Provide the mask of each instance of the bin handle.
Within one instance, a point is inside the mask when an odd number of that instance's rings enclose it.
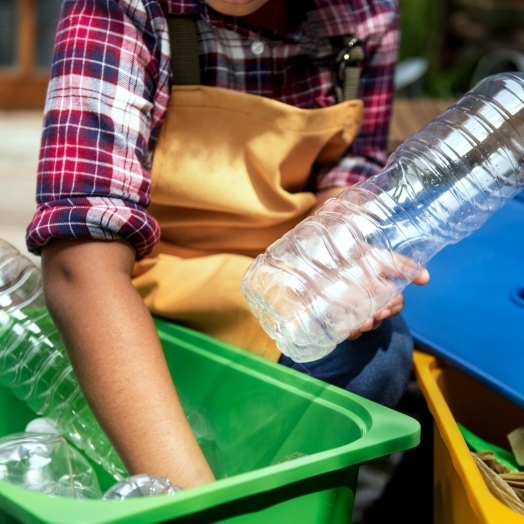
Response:
[[[515,289],[510,293],[510,297],[513,302],[518,306],[524,308],[524,287],[520,287],[516,289]]]

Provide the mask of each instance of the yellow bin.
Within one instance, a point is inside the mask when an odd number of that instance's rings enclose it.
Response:
[[[476,434],[487,441],[509,449],[506,435],[517,427],[524,426],[524,410],[452,367],[446,365],[433,356],[417,351],[414,358],[415,372],[419,386],[425,397],[434,419],[434,524],[524,524],[524,517],[509,508],[492,495],[484,481],[459,430],[457,422],[459,422]]]

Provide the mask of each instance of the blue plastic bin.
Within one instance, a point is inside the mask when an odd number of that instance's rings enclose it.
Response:
[[[518,405],[524,408],[524,198],[521,194],[492,216],[481,229],[457,244],[447,247],[430,261],[428,268],[431,275],[431,282],[423,287],[411,285],[405,290],[406,305],[403,313],[420,348],[434,354]]]

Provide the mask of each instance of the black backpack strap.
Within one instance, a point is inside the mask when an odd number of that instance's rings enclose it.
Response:
[[[196,20],[193,16],[179,15],[166,15],[170,41],[171,60],[173,79],[173,85],[200,85],[201,81],[199,52],[198,31]]]
[[[342,49],[338,52],[333,69],[333,81],[338,103],[348,100],[351,100],[357,97],[360,80],[361,64],[363,63],[365,56],[361,43],[356,37],[350,36],[342,38]]]

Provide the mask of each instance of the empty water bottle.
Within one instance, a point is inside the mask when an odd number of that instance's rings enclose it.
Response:
[[[138,474],[130,477],[121,481],[114,485],[105,492],[102,498],[104,500],[126,500],[130,498],[145,497],[151,497],[161,495],[172,495],[183,490],[181,488],[174,485],[166,478],[160,476],[144,474]]]
[[[26,401],[36,413],[54,421],[61,434],[83,451],[94,461],[104,467],[115,479],[120,480],[128,476],[126,469],[91,412],[80,389],[63,344],[44,303],[40,270],[30,261],[9,244],[0,239],[0,383],[10,388],[17,397]]]
[[[0,479],[18,486],[52,496],[61,496],[77,498],[101,498],[101,493],[97,478],[92,467],[85,458],[60,435],[39,433],[24,432],[5,436],[0,439]]]
[[[255,259],[242,280],[242,290],[253,312],[282,352],[298,362],[316,360],[327,354],[404,289],[436,253],[446,246],[459,241],[483,225],[488,218],[524,187],[524,75],[519,73],[504,73],[486,78],[427,126],[404,142],[391,156],[386,167],[381,173],[353,186],[334,199],[329,200],[315,215],[304,220]]]

